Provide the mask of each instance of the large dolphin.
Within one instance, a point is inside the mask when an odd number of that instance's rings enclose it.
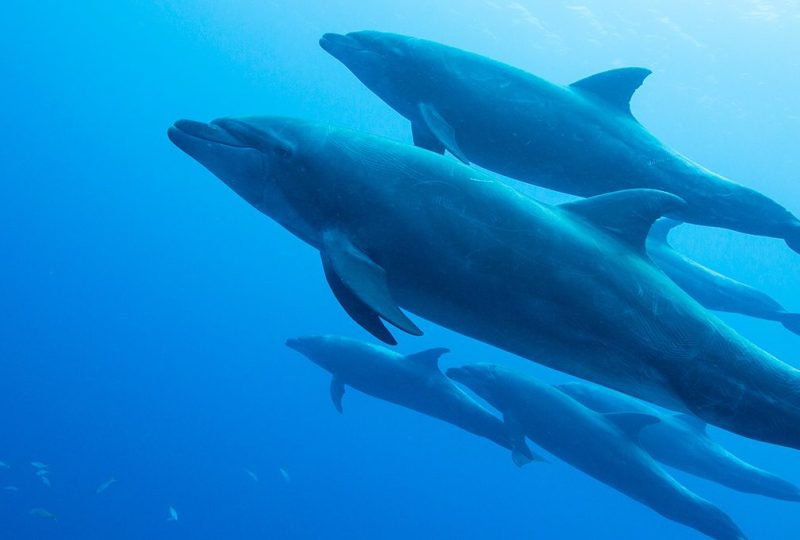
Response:
[[[465,393],[440,371],[438,365],[439,357],[449,349],[436,348],[405,356],[386,348],[339,336],[310,336],[287,340],[286,344],[331,374],[330,395],[336,409],[342,413],[342,398],[348,385],[366,394],[450,423],[476,435],[486,438],[505,448],[513,451],[514,462],[521,466],[535,458],[522,437],[513,442],[505,424]]]
[[[659,417],[660,422],[644,427],[639,436],[639,444],[654,458],[664,464],[743,492],[759,494],[783,500],[800,501],[800,488],[773,474],[751,465],[735,456],[707,435],[705,424],[695,417],[681,414],[673,415],[662,414],[656,409],[636,399],[603,387],[576,382],[558,385],[559,389],[586,406],[600,413],[633,412]]]
[[[245,200],[320,251],[324,273],[336,297],[353,320],[385,342],[395,342],[381,320],[417,336],[422,330],[401,311],[400,306],[430,321],[540,363],[683,412],[690,411],[706,421],[749,437],[800,449],[800,373],[746,340],[688,296],[645,256],[645,240],[651,225],[659,216],[682,206],[677,196],[653,190],[630,190],[556,206],[543,204],[460,163],[414,147],[361,133],[288,118],[220,119],[209,124],[180,120],[169,131],[170,140],[213,172]]]
[[[780,205],[765,196],[706,169],[663,145],[630,114],[629,99],[651,71],[641,68],[622,68],[600,73],[566,86],[556,85],[521,70],[478,55],[430,41],[394,34],[369,31],[341,35],[325,34],[319,44],[341,62],[372,91],[411,122],[415,144],[442,154],[446,149],[458,158],[523,181],[583,197],[632,188],[653,188],[676,194],[689,204],[674,214],[684,221],[784,239],[792,249],[800,253],[800,221]]]
[[[673,249],[668,240],[669,231],[679,225],[679,222],[665,218],[657,221],[651,230],[646,245],[648,255],[671,279],[706,308],[718,311],[737,313],[782,323],[784,327],[796,334],[800,334],[800,314],[789,312],[778,302],[765,293],[706,267]]]
[[[659,421],[657,417],[638,413],[613,413],[604,415],[593,411],[553,387],[500,366],[489,364],[477,364],[446,370],[449,377],[467,386],[501,412],[510,432],[524,434],[539,446],[574,467],[647,506],[667,518],[693,528],[713,538],[721,540],[744,539],[744,535],[730,517],[710,503],[694,494],[671,477],[635,442],[644,427]]]

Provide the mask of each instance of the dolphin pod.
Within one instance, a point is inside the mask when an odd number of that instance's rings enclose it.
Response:
[[[660,219],[652,228],[646,243],[648,255],[671,279],[706,308],[718,311],[737,313],[782,323],[785,328],[796,334],[800,334],[800,314],[787,312],[783,306],[768,295],[752,287],[710,269],[674,250],[668,241],[669,231],[682,223],[667,219]]]
[[[369,395],[439,419],[494,442],[502,447],[513,451],[515,465],[521,466],[535,459],[523,438],[515,441],[501,421],[465,393],[439,370],[438,363],[440,356],[449,351],[440,347],[405,356],[385,348],[338,336],[311,336],[287,340],[287,346],[300,353],[332,375],[330,390],[331,398],[337,411],[343,412],[342,399],[345,392],[345,386],[349,386]]]
[[[350,317],[378,338],[394,342],[382,320],[416,336],[422,332],[400,309],[536,362],[682,412],[691,412],[711,424],[757,439],[800,449],[800,373],[743,338],[687,295],[645,256],[645,241],[653,221],[686,206],[677,196],[655,190],[627,190],[557,206],[545,205],[458,162],[421,149],[367,134],[285,118],[220,119],[209,124],[183,120],[169,129],[170,140],[221,179],[249,203],[320,252],[325,275],[334,294]]]
[[[636,442],[639,432],[651,424],[659,422],[657,418],[647,414],[622,412],[603,415],[591,410],[557,389],[499,366],[488,364],[478,364],[447,369],[447,375],[468,387],[501,412],[509,431],[523,434],[550,453],[574,467],[647,506],[667,518],[693,528],[712,538],[720,540],[739,540],[746,537],[728,515],[715,506],[691,492],[671,477]]]
[[[325,50],[341,62],[373,92],[411,122],[415,145],[440,153],[447,150],[457,158],[522,181],[585,197],[631,188],[653,188],[676,194],[689,204],[672,212],[683,221],[783,239],[795,251],[800,253],[800,221],[782,206],[760,193],[740,185],[706,169],[666,147],[630,115],[629,99],[651,71],[641,68],[623,68],[600,73],[566,86],[553,84],[521,70],[478,55],[430,41],[394,34],[369,31],[345,34],[326,34],[319,42]]]
[[[559,389],[589,408],[600,413],[616,413],[623,412],[648,414],[658,418],[660,422],[645,426],[639,434],[638,442],[653,458],[664,464],[683,471],[718,483],[742,492],[759,494],[769,497],[791,501],[800,501],[800,488],[773,474],[753,466],[738,458],[708,436],[705,424],[695,417],[681,414],[666,415],[640,401],[602,387],[583,383],[558,384]]]

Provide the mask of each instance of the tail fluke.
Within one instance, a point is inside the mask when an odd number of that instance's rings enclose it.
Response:
[[[800,225],[798,225],[791,230],[784,238],[785,242],[791,249],[797,253],[800,253]]]

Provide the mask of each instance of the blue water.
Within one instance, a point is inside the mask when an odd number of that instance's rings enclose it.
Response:
[[[410,141],[409,126],[316,44],[321,33],[376,29],[423,36],[500,59],[557,82],[568,82],[614,66],[641,65],[655,70],[633,101],[634,114],[664,141],[708,167],[758,189],[800,214],[800,61],[797,54],[800,5],[791,0],[557,2],[457,0],[217,2],[213,1],[5,2],[0,19],[0,180],[0,461],[0,486],[16,486],[18,491],[0,490],[0,539],[313,539],[500,538],[687,539],[700,537],[559,462],[515,468],[507,452],[452,427],[349,391],[340,417],[328,399],[328,375],[282,344],[288,336],[330,332],[369,339],[343,312],[326,286],[317,253],[256,211],[168,141],[165,130],[178,117],[205,120],[228,115],[279,114],[337,123]],[[779,241],[686,226],[674,233],[674,245],[702,262],[771,293],[789,308],[800,309],[800,258]],[[742,494],[676,472],[681,481],[728,512],[751,538],[796,539],[800,528],[798,505]],[[400,337],[401,352],[445,345],[453,349],[443,367],[480,360],[506,363],[555,383],[568,378],[426,323],[424,338]],[[747,460],[800,483],[800,456],[796,451],[760,444],[712,428],[712,435]],[[782,359],[800,365],[799,338],[773,323],[723,314],[739,331]],[[49,464],[50,489],[34,473],[31,460]],[[58,515],[57,522],[29,515],[37,506]],[[564,197],[530,188],[543,201],[560,201]],[[113,475],[119,481],[99,495],[94,490]],[[180,518],[168,522],[170,505]]]

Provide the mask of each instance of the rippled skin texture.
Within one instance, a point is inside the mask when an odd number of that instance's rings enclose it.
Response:
[[[488,439],[507,449],[511,447],[508,434],[502,422],[465,393],[441,372],[435,364],[415,360],[383,347],[347,338],[335,336],[314,336],[287,340],[287,346],[299,352],[330,373],[343,385],[354,388],[366,394],[419,412],[455,425],[469,432]]]
[[[320,249],[323,232],[335,230],[384,270],[392,296],[400,306],[428,320],[545,365],[678,410],[689,410],[706,421],[749,437],[800,448],[800,381],[797,371],[750,343],[696,303],[638,251],[567,210],[542,204],[461,164],[427,151],[364,134],[294,120],[261,118],[242,121],[222,120],[217,123],[258,151],[202,141],[206,124],[179,124],[169,132],[173,141],[199,161],[214,163],[216,173],[255,206],[310,244]],[[219,154],[251,160],[254,151],[262,158],[251,176],[240,177],[241,163],[232,163],[230,169],[218,169]]]
[[[448,376],[466,385],[504,414],[505,422],[517,424],[531,440],[563,461],[649,507],[668,518],[694,528],[713,538],[722,539],[740,539],[745,537],[730,517],[709,502],[695,495],[669,476],[633,439],[636,433],[626,433],[608,418],[589,409],[555,388],[501,367],[487,364],[477,364],[448,370]]]
[[[680,415],[666,415],[640,401],[602,387],[580,383],[568,383],[557,387],[587,407],[599,413],[636,412],[657,416],[661,422],[644,427],[637,441],[652,457],[664,464],[724,485],[736,490],[792,501],[800,501],[800,491],[796,486],[773,474],[751,465],[735,456],[707,435],[699,420],[692,421]]]
[[[585,197],[639,186],[675,193],[690,204],[678,215],[684,221],[784,239],[794,250],[800,252],[800,222],[782,206],[761,194],[713,173],[666,147],[629,114],[624,89],[622,109],[574,87],[556,85],[518,69],[466,51],[433,42],[400,35],[377,32],[355,32],[344,36],[329,34],[322,38],[321,45],[356,75],[369,88],[417,127],[426,125],[419,104],[431,105],[451,128],[464,157],[478,165],[522,181]]]

